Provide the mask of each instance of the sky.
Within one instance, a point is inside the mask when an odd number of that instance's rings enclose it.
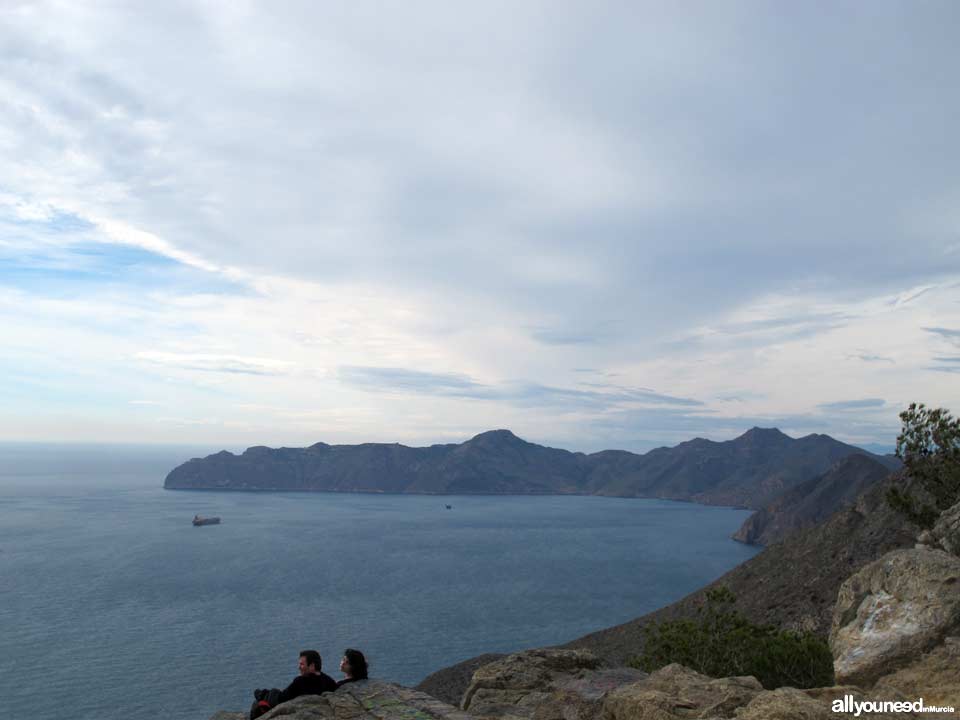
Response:
[[[758,424],[798,436],[823,432],[848,442],[893,446],[902,409],[913,400],[960,411],[960,46],[957,2],[402,2],[3,2],[0,21],[0,440],[302,446],[316,442],[459,442],[487,429],[508,428],[527,440],[588,452],[612,447],[640,451],[700,436],[725,441]]]

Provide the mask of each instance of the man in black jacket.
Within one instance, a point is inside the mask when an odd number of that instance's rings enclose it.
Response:
[[[302,695],[317,695],[327,692],[331,692],[337,689],[336,681],[321,671],[322,663],[321,655],[315,650],[304,650],[299,653],[299,675],[283,691],[254,691],[255,700],[250,713],[251,720],[255,719],[277,705]]]

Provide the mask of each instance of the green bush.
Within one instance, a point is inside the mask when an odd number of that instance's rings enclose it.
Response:
[[[810,632],[780,631],[773,625],[754,625],[732,607],[736,596],[725,586],[707,591],[705,604],[699,609],[697,618],[667,621],[645,628],[645,646],[643,654],[630,660],[631,666],[650,672],[672,663],[678,663],[712,677],[753,675],[767,689],[788,686],[800,688],[829,686],[834,682],[832,656],[825,640]]]
[[[906,481],[902,487],[894,487],[887,491],[887,502],[921,528],[929,528],[934,525],[941,512],[960,500],[960,421],[943,408],[929,409],[923,404],[912,403],[900,416],[904,426],[897,439],[896,454],[903,460],[906,471]]]

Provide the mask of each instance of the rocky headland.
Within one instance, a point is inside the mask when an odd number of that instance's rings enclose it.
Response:
[[[768,505],[750,516],[732,537],[740,542],[767,546],[783,540],[796,531],[814,526],[825,520],[839,509],[853,505],[861,494],[890,475],[889,463],[885,464],[864,454],[855,453],[844,458],[823,473],[801,483],[779,495]]]
[[[251,447],[238,456],[225,451],[183,463],[168,474],[163,487],[170,489],[419,493],[448,494],[574,494],[656,498],[763,509],[781,493],[826,472],[838,462],[852,455],[861,455],[892,470],[897,462],[819,434],[794,439],[775,429],[753,428],[732,441],[716,442],[700,438],[641,454],[615,450],[587,454],[546,447],[525,441],[506,429],[485,432],[463,443],[414,448],[398,444],[329,445],[321,442],[305,448]]]

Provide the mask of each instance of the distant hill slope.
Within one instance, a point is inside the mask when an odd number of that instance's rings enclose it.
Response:
[[[785,628],[804,628],[826,636],[829,631],[833,609],[840,586],[852,573],[894,549],[914,546],[918,529],[890,508],[883,497],[890,483],[903,481],[898,472],[873,485],[851,505],[836,512],[819,525],[800,530],[728,572],[717,580],[672,604],[623,624],[598,631],[567,643],[560,647],[588,649],[614,665],[626,663],[627,659],[642,652],[645,640],[644,628],[651,624],[671,619],[695,617],[708,589],[724,584],[735,594],[737,607],[755,623],[770,623]],[[481,658],[474,658],[440,670],[425,678],[418,688],[437,697],[458,698],[463,694],[471,672],[481,662]]]
[[[189,461],[171,471],[163,484],[167,489],[191,489],[482,494],[590,494],[627,497],[650,497],[759,508],[787,489],[827,471],[837,461],[852,454],[870,454],[821,434],[794,439],[775,429],[754,428],[734,440],[722,442],[695,439],[672,448],[659,448],[643,455],[612,450],[587,455],[525,442],[507,429],[484,432],[463,443],[416,448],[395,444],[329,445],[321,442],[306,448],[251,447],[239,456],[225,451]],[[869,456],[880,463],[890,462],[880,456]]]
[[[866,455],[852,454],[841,460],[824,473],[801,483],[781,494],[768,505],[750,516],[732,538],[750,544],[769,545],[781,541],[795,531],[816,525],[841,508],[852,505],[858,496],[891,473],[890,467]]]

